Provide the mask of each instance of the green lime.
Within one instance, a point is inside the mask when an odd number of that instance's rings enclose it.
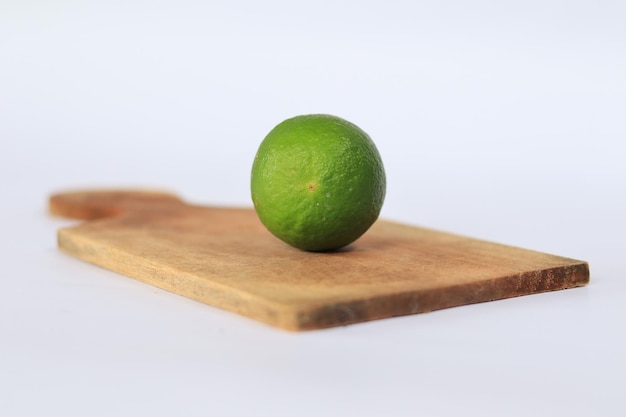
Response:
[[[353,242],[369,229],[378,217],[384,201],[386,186],[385,172],[379,152],[368,134],[352,123],[332,115],[302,115],[284,121],[271,130],[260,145],[253,164],[251,176],[251,191],[254,207],[261,221],[272,234],[296,248],[312,251],[326,251],[340,248]]]

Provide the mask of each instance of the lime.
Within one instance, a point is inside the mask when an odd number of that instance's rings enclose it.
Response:
[[[272,234],[296,248],[311,251],[326,251],[340,248],[353,242],[369,229],[378,217],[385,197],[386,179],[383,164],[377,148],[366,132],[348,121],[331,115],[316,114],[297,116],[284,121],[271,130],[260,145],[253,164],[251,176],[251,191],[254,207],[261,221]]]

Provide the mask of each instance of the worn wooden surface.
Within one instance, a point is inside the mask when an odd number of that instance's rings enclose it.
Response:
[[[316,329],[396,316],[585,285],[589,279],[589,268],[585,262],[416,227],[380,220],[360,239],[344,250],[330,253],[308,253],[290,247],[272,236],[262,225],[252,209],[191,206],[168,194],[134,191],[100,191],[58,194],[50,198],[50,211],[57,215],[87,220],[78,226],[58,230],[58,243],[61,250],[89,262],[187,297],[289,330]]]

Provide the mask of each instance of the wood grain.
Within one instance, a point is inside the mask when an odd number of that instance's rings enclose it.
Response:
[[[380,220],[360,239],[345,249],[329,253],[309,253],[292,248],[272,236],[262,225],[252,209],[195,206],[187,204],[171,194],[139,191],[88,191],[57,194],[50,198],[50,211],[57,215],[87,220],[78,226],[58,230],[58,245],[61,250],[86,261],[198,301],[230,311],[288,330],[316,329],[445,308],[586,285],[589,280],[589,268],[586,262],[488,242],[442,232]]]

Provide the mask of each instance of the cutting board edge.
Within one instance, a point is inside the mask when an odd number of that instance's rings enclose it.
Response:
[[[77,227],[59,229],[58,234],[58,246],[64,252],[80,259],[139,281],[184,297],[289,331],[313,330],[433,311],[448,308],[583,286],[589,283],[589,267],[587,262],[574,260],[569,264],[516,274],[447,288],[445,292],[427,289],[417,290],[408,290],[352,300],[328,300],[318,303],[282,303],[217,283],[201,279],[189,273],[154,263],[147,266],[145,261],[137,263],[138,256],[119,250],[112,250],[98,241],[73,233]],[[178,285],[172,284],[172,280],[181,281]],[[533,285],[521,285],[524,280]],[[138,269],[139,263],[145,267]]]

